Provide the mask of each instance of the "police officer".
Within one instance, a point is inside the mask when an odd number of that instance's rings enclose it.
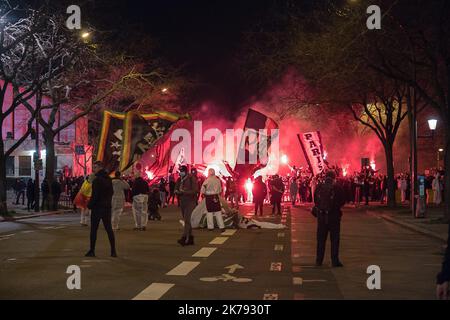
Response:
[[[184,222],[184,230],[183,235],[177,242],[183,246],[190,245],[194,245],[194,238],[192,234],[191,219],[192,212],[196,205],[197,199],[197,195],[199,191],[197,178],[193,175],[188,172],[187,166],[183,165],[184,166],[180,166],[179,173],[180,177],[178,179],[176,183],[175,189],[175,193],[179,198],[179,204],[181,209]]]
[[[342,213],[341,209],[345,202],[342,188],[336,184],[334,172],[330,171],[326,173],[326,177],[324,183],[319,184],[314,194],[315,210],[315,215],[317,215],[317,245],[316,266],[322,266],[328,234],[330,232],[331,248],[331,258],[333,267],[342,267],[343,265],[339,259],[340,224]]]

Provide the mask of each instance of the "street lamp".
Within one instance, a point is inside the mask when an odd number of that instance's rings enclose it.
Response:
[[[437,124],[437,120],[435,119],[429,119],[428,122],[429,127],[431,131],[434,131],[436,128]]]
[[[90,32],[83,32],[81,35],[81,36],[83,39],[87,39],[90,35]]]

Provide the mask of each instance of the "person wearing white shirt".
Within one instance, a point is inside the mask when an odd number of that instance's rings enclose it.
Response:
[[[220,179],[215,175],[215,169],[208,169],[208,177],[203,183],[201,187],[201,192],[205,197],[207,212],[207,225],[209,230],[214,230],[214,218],[215,216],[218,226],[223,232],[225,228],[224,224],[221,210],[221,206],[219,196],[222,192],[222,187]]]

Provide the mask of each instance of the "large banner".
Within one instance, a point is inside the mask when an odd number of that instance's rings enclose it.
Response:
[[[130,111],[126,113],[120,113],[109,111],[104,111],[97,155],[97,160],[102,161],[105,165],[106,170],[110,173],[117,170],[124,171],[132,166],[135,162],[139,160],[146,151],[156,146],[169,131],[174,123],[182,119],[190,119],[189,114],[180,115],[164,111],[156,111],[150,114],[141,114],[136,111]]]
[[[253,173],[267,165],[269,153],[269,149],[272,143],[272,138],[278,138],[277,133],[274,135],[272,131],[278,129],[278,124],[271,118],[261,113],[250,108],[248,111],[244,128],[244,134],[242,137],[236,159],[236,165],[233,171],[243,178],[251,177]]]
[[[324,154],[320,131],[314,131],[297,135],[301,146],[310,169],[314,176],[321,174],[325,170],[326,166],[324,159]]]
[[[123,125],[125,118],[125,113],[122,113],[105,110],[103,113],[103,117],[99,139],[96,160],[102,161],[105,166],[105,170],[110,173],[116,171],[119,166],[122,146],[123,138]]]

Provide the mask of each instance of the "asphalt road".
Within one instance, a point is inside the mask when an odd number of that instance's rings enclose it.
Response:
[[[313,267],[315,259],[315,220],[304,207],[291,208],[287,205],[282,217],[266,216],[260,220],[279,223],[285,220],[287,228],[283,230],[260,229],[228,231],[223,235],[219,231],[195,230],[195,246],[181,247],[176,242],[181,234],[180,214],[177,207],[171,206],[162,210],[163,221],[150,221],[146,231],[133,231],[133,221],[128,209],[122,218],[121,230],[116,233],[119,258],[109,258],[109,244],[102,226],[99,230],[96,258],[85,258],[84,254],[88,248],[89,229],[79,225],[79,215],[67,214],[0,223],[0,299],[197,299],[201,300],[244,299],[266,300],[275,299],[292,300],[315,299],[434,299],[435,277],[442,259],[440,242],[388,222],[359,210],[345,209],[342,226],[341,247],[341,258],[344,268],[331,268],[329,258],[329,242],[324,266],[319,268]],[[367,267],[371,265],[378,265],[381,271],[381,290],[368,290],[366,283],[368,276]],[[81,289],[68,290],[66,282],[69,276],[66,269],[72,265],[79,266],[81,271]],[[249,214],[251,207],[244,207],[242,211]]]

